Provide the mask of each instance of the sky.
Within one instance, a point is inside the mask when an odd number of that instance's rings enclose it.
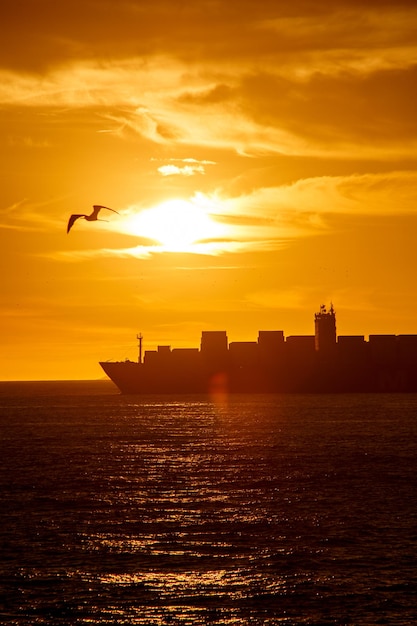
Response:
[[[202,330],[228,330],[229,341],[256,341],[258,330],[284,330],[285,336],[314,333],[314,313],[332,301],[336,311],[338,334],[417,333],[417,113],[417,6],[415,1],[279,0],[184,0],[5,0],[1,3],[2,43],[0,50],[0,234],[1,256],[0,325],[0,380],[93,379],[103,376],[98,360],[137,359],[137,334],[142,333],[144,350],[161,345],[198,348]],[[96,223],[79,218],[67,235],[66,229],[70,214],[90,214],[95,203],[118,211],[101,210]]]

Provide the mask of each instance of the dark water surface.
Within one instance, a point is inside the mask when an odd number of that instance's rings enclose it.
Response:
[[[0,569],[0,619],[2,624],[158,624],[304,624],[407,625],[417,623],[417,505],[416,492],[417,448],[417,395],[329,395],[237,396],[218,404],[203,396],[121,397],[107,383],[0,383],[1,450]]]

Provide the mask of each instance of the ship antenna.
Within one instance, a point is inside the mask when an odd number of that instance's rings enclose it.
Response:
[[[139,351],[138,363],[141,364],[142,362],[142,338],[143,340],[142,334],[138,334],[140,335],[137,335]]]

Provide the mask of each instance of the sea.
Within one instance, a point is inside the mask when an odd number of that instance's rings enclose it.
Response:
[[[10,625],[240,625],[412,625],[417,620],[417,394],[177,396],[121,396],[110,381],[65,382],[0,382],[0,542],[0,623]]]

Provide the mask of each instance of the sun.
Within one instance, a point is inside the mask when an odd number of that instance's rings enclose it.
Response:
[[[192,252],[196,244],[203,240],[221,236],[221,225],[210,218],[209,209],[193,200],[173,199],[162,203],[152,208],[144,210],[133,216],[127,217],[123,229],[126,232],[157,241],[165,251],[174,252]]]

